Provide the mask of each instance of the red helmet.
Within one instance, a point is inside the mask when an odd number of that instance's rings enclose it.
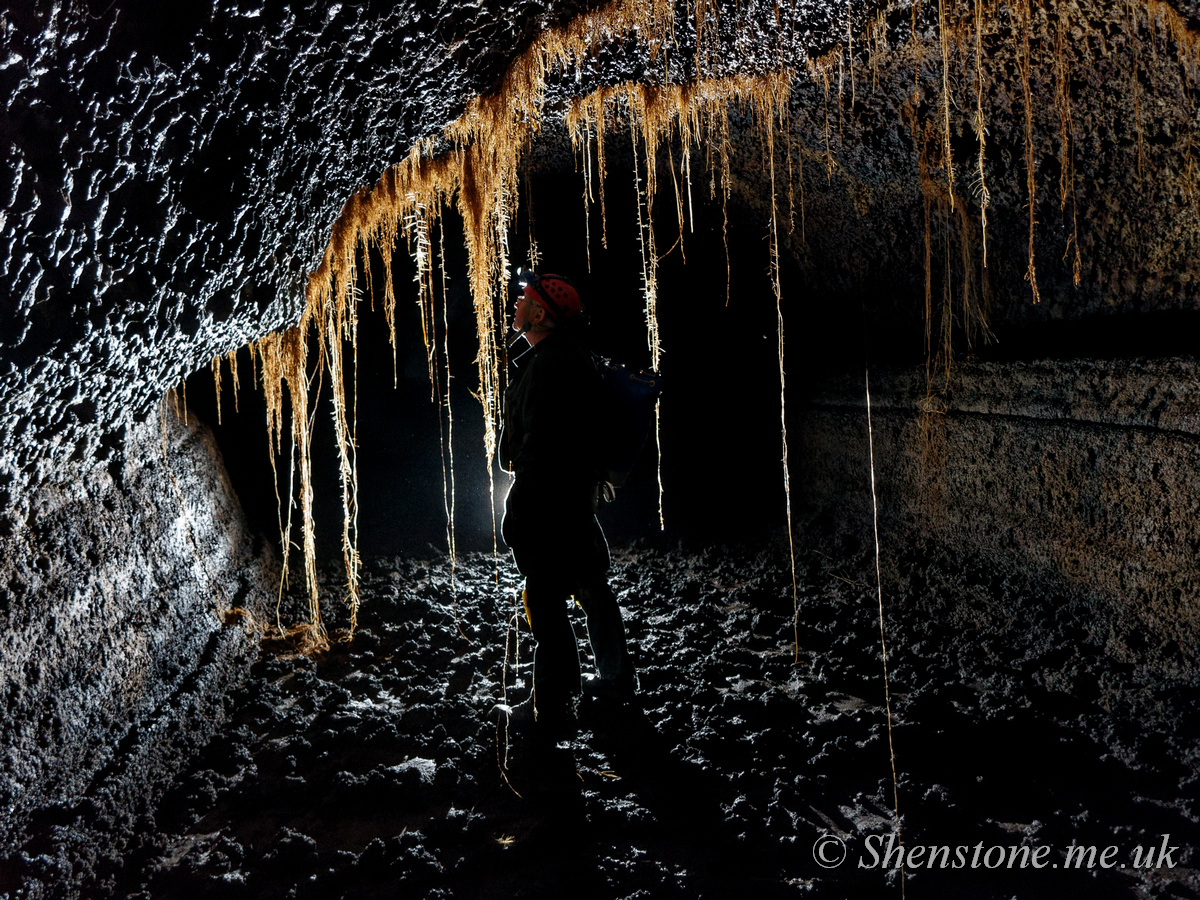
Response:
[[[565,277],[553,274],[541,275],[531,273],[523,276],[522,284],[525,297],[539,304],[554,321],[570,319],[579,314],[582,308],[581,298],[575,286]]]

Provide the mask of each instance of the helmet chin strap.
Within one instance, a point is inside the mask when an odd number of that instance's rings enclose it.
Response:
[[[531,328],[528,323],[510,338],[507,345],[508,349],[511,354],[512,349],[525,335]],[[514,357],[510,355],[509,360],[511,365],[516,366],[519,361],[535,348],[531,343],[526,349]]]
[[[526,324],[511,337],[508,341],[508,348],[511,350],[519,340],[521,340],[530,329],[530,325]]]

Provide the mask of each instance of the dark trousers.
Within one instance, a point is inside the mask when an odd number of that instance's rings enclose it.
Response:
[[[634,669],[627,648],[622,617],[617,599],[606,579],[610,561],[607,541],[589,505],[563,505],[562,494],[536,497],[514,485],[507,499],[502,534],[513,552],[518,569],[525,575],[525,608],[536,643],[534,658],[534,703],[539,717],[557,718],[567,712],[571,698],[582,690],[576,637],[569,618],[569,606],[572,596],[585,612],[588,634],[598,674],[619,690],[633,691]]]
[[[581,691],[581,675],[575,634],[569,618],[569,600],[572,595],[585,612],[588,635],[599,677],[624,690],[632,691],[634,670],[627,648],[622,617],[616,596],[604,577],[570,585],[552,576],[546,577],[531,572],[526,578],[525,595],[526,610],[536,643],[534,662],[534,700],[538,713],[553,716],[566,711],[572,697]]]

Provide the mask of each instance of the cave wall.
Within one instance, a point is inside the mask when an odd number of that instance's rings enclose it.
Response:
[[[0,894],[27,879],[65,886],[91,871],[73,871],[77,857],[117,861],[178,767],[224,723],[230,692],[257,651],[255,624],[271,613],[270,555],[246,528],[238,501],[231,491],[211,431],[166,409],[129,430],[113,464],[43,490],[30,499],[25,523],[0,535],[0,554],[5,566],[4,603],[0,611],[0,676],[6,713],[0,723],[0,845],[6,851],[0,873]],[[25,848],[23,857],[7,855],[18,845]]]
[[[345,200],[458,116],[471,96],[490,89],[533,37],[592,4],[293,3],[226,0],[176,10],[146,1],[2,8],[0,276],[0,589],[6,626],[0,692],[5,698],[2,840],[42,849],[50,867],[92,827],[204,739],[251,649],[241,619],[215,613],[237,604],[260,616],[269,598],[270,557],[250,538],[204,430],[158,420],[163,394],[212,360],[299,319],[306,286]],[[958,102],[953,132],[956,208],[936,185],[941,68],[934,4],[921,5],[913,43],[912,6],[897,6],[884,18],[890,50],[874,58],[858,46],[855,83],[836,68],[809,79],[806,64],[838,47],[848,23],[865,29],[881,4],[797,3],[783,32],[773,3],[731,3],[707,49],[713,74],[760,73],[784,63],[800,71],[790,100],[790,134],[775,168],[801,188],[796,227],[783,236],[785,321],[807,354],[789,388],[797,417],[793,472],[805,516],[834,509],[837,530],[855,532],[865,520],[862,409],[853,375],[864,341],[891,366],[879,370],[879,459],[885,534],[896,542],[936,540],[1056,577],[1095,598],[1119,655],[1195,646],[1195,370],[1143,341],[1121,362],[965,361],[988,345],[955,304],[970,271],[997,345],[1052,323],[1197,310],[1197,188],[1191,153],[1194,75],[1146,18],[1130,32],[1128,3],[1090,2],[1036,5],[1034,155],[1038,158],[1035,251],[1041,303],[1030,298],[1024,116],[1011,28],[998,28],[988,42],[989,269],[981,269],[968,102]],[[731,226],[764,235],[770,189],[760,126],[735,114],[730,196]],[[547,110],[602,85],[657,80],[660,64],[634,42],[611,37],[584,65],[551,79]],[[1060,156],[1050,24],[1071,20],[1074,192],[1068,206],[1057,191]],[[925,379],[923,334],[927,271],[935,321],[953,336],[951,378]],[[576,166],[565,131],[546,125],[540,157],[546,165]],[[676,74],[693,70],[696,32],[681,7]],[[972,64],[967,51],[954,54],[953,91],[970,101]],[[1196,3],[1136,5],[1174,16],[1195,34]],[[186,723],[175,743],[160,741],[175,708]],[[733,264],[760,273],[770,267],[766,252]],[[1082,249],[1082,282],[1071,281],[1071,247]],[[112,803],[80,811],[83,797],[126,797]],[[932,270],[922,238],[930,227]]]
[[[869,369],[875,416],[875,466],[885,561],[923,545],[974,555],[1043,587],[1028,592],[1030,603],[1057,589],[1093,607],[1095,635],[1117,659],[1163,672],[1195,671],[1200,603],[1195,567],[1198,457],[1196,348],[1200,340],[1199,291],[1200,198],[1191,147],[1200,121],[1194,102],[1195,66],[1152,16],[1131,21],[1127,5],[1046,5],[1035,11],[1031,45],[1032,238],[1024,102],[1019,77],[998,78],[986,91],[987,267],[983,266],[980,192],[972,180],[979,147],[968,116],[975,102],[971,51],[950,54],[955,205],[951,207],[936,117],[942,56],[934,46],[879,61],[874,90],[859,87],[861,105],[908,109],[917,124],[900,129],[884,109],[848,117],[832,131],[834,164],[826,167],[820,135],[827,106],[818,85],[793,98],[796,141],[807,140],[806,165],[819,176],[806,182],[806,235],[792,235],[787,246],[797,270],[790,299],[807,310],[789,321],[790,332],[817,328],[838,353],[806,372],[797,392],[795,479],[802,519],[835,517],[839,531],[867,547],[872,539],[864,373]],[[985,66],[1020,76],[1019,44],[991,44]],[[1064,154],[1062,117],[1054,99],[1061,84],[1069,97],[1071,122]],[[750,178],[742,195],[762,206],[761,179]],[[838,318],[820,310],[831,303],[852,311]],[[1194,22],[1195,10],[1181,7],[1181,21]],[[1031,242],[1038,292],[1029,276]]]
[[[470,96],[491,88],[533,36],[587,8],[582,3],[292,3],[230,0],[175,7],[139,0],[100,5],[69,0],[54,4],[9,3],[0,7],[0,154],[0,604],[4,630],[0,693],[6,701],[0,773],[0,893],[70,897],[81,889],[102,893],[104,874],[137,839],[172,772],[217,728],[255,647],[246,625],[267,618],[274,591],[271,555],[250,535],[206,431],[158,418],[164,395],[211,361],[300,318],[307,284],[346,199],[460,114]],[[648,68],[643,54],[615,36],[591,65],[589,78],[634,79]],[[836,22],[832,10],[815,5],[809,38],[827,48]],[[758,4],[753,15],[768,23],[769,5]],[[743,64],[764,65],[752,46]]]
[[[108,459],[127,417],[145,415],[167,390],[210,361],[299,318],[307,276],[319,263],[333,220],[352,191],[376,178],[417,140],[459,115],[469,93],[491,85],[519,43],[562,12],[539,5],[512,16],[454,4],[316,4],[201,2],[179,11],[151,2],[120,2],[96,13],[92,4],[8,5],[0,22],[7,57],[0,69],[0,88],[6,101],[0,122],[4,211],[0,282],[6,301],[0,312],[0,388],[6,400],[0,414],[2,505],[54,476],[55,465]]]
[[[1093,639],[1121,662],[1172,676],[1194,669],[1200,638],[1200,579],[1194,562],[1200,546],[1200,369],[1193,358],[1158,360],[1085,360],[963,364],[936,405],[928,404],[923,372],[884,369],[870,374],[874,469],[884,565],[921,548],[944,547],[981,556],[1001,575],[1017,577],[1029,604],[1081,601],[1089,607]],[[826,379],[804,412],[796,443],[803,462],[798,480],[807,518],[820,517],[830,497],[838,497],[841,533],[854,532],[861,548],[872,549],[873,502],[865,374]]]
[[[173,773],[217,728],[257,646],[247,627],[271,614],[277,566],[265,546],[249,533],[209,433],[158,414],[165,394],[210,361],[299,318],[306,283],[346,197],[458,113],[469,94],[494,82],[519,44],[572,6],[531,5],[507,11],[455,4],[198,3],[179,7],[125,0],[116,3],[4,4],[0,11],[0,155],[0,622],[0,694],[6,701],[0,741],[0,892],[63,897],[96,883],[136,838]]]

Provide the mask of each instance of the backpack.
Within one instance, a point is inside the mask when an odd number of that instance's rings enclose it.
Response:
[[[651,369],[634,369],[625,364],[598,356],[593,357],[603,385],[601,419],[605,443],[603,455],[603,465],[606,472],[605,480],[615,487],[625,482],[649,433],[660,393],[662,377]]]

